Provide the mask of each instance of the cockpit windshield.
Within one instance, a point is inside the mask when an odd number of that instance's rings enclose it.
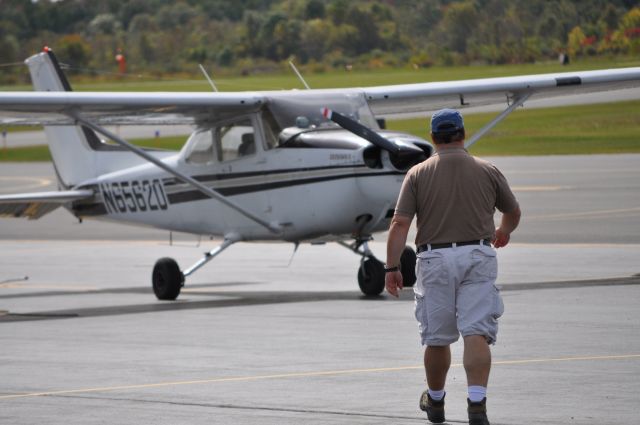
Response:
[[[364,95],[360,93],[339,93],[332,91],[330,92],[313,94],[303,93],[299,96],[292,95],[289,91],[286,97],[278,97],[277,94],[271,97],[268,107],[278,125],[282,129],[292,127],[299,127],[303,124],[309,127],[336,127],[334,123],[326,120],[323,116],[321,110],[326,107],[345,115],[374,130],[379,130],[378,124],[365,99]]]

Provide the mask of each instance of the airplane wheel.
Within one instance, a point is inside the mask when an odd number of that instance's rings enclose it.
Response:
[[[159,300],[175,300],[178,296],[184,281],[184,277],[177,264],[172,258],[160,258],[155,264],[152,275],[152,284],[154,293]]]
[[[383,264],[379,261],[373,258],[366,258],[363,262],[358,271],[358,281],[361,291],[368,296],[376,296],[381,294],[385,286],[385,273]]]
[[[401,270],[403,278],[403,285],[406,287],[411,287],[415,284],[416,280],[416,276],[415,272],[416,266],[416,254],[414,250],[410,247],[406,246],[403,251],[401,258]]]

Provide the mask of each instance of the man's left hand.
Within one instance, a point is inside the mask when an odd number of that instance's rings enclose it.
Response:
[[[402,274],[399,270],[394,272],[389,272],[385,274],[385,286],[390,295],[395,296],[397,299],[399,295],[399,291],[403,289],[403,279]]]

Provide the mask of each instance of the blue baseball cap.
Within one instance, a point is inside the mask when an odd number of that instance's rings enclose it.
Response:
[[[431,120],[431,133],[452,133],[464,129],[464,124],[462,116],[457,110],[451,109],[441,109],[433,114]]]

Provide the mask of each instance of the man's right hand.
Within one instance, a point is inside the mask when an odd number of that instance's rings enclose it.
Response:
[[[399,290],[403,290],[403,279],[402,275],[400,271],[393,272],[387,272],[385,275],[385,286],[390,295],[394,296],[394,297],[398,298],[399,294]]]

